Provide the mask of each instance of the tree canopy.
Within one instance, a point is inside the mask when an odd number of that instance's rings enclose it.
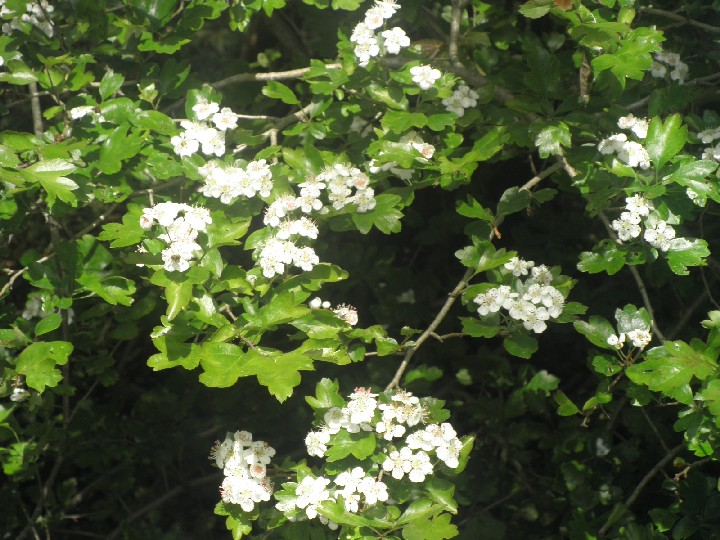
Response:
[[[0,0],[0,466],[0,537],[5,538],[197,539],[201,538],[356,539],[718,539],[720,498],[715,449],[720,433],[720,305],[718,301],[720,114],[718,107],[720,3],[697,0],[437,0]]]

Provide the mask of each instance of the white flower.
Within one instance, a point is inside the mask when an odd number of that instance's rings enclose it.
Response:
[[[71,119],[78,120],[95,111],[93,106],[80,106],[72,109],[69,112]]]
[[[627,333],[627,337],[632,341],[633,346],[638,348],[643,349],[649,344],[652,339],[650,332],[643,330],[634,330]]]
[[[654,207],[652,203],[646,199],[641,195],[636,194],[632,196],[625,199],[626,203],[626,207],[628,211],[634,214],[641,216],[647,216]]]
[[[637,118],[631,112],[629,115],[619,118],[617,124],[621,129],[631,129],[636,136],[642,139],[646,138],[649,124],[647,118]]]
[[[358,483],[357,490],[364,495],[366,505],[375,505],[378,501],[383,502],[388,500],[387,485],[381,481],[376,480],[371,477],[365,477]]]
[[[230,108],[224,107],[220,112],[216,112],[212,117],[212,121],[215,125],[217,129],[224,131],[237,128],[238,115],[233,112]]]
[[[654,228],[648,226],[645,231],[644,235],[644,239],[653,246],[663,251],[667,251],[670,245],[670,241],[675,238],[675,230],[663,220],[657,222]]]
[[[623,332],[618,335],[613,334],[608,337],[607,341],[608,345],[612,346],[619,350],[623,348],[625,341],[626,336]]]
[[[631,212],[622,212],[620,219],[613,220],[611,224],[612,228],[617,232],[618,238],[622,241],[626,241],[639,236],[641,232],[641,228],[639,224],[640,220],[639,215]]]
[[[182,157],[191,155],[198,151],[199,147],[198,141],[187,137],[186,133],[182,133],[179,135],[173,136],[170,141],[173,146],[173,149],[176,154]]]
[[[505,263],[504,268],[511,271],[512,275],[517,277],[527,275],[530,268],[534,266],[534,261],[526,261],[518,257],[514,257],[507,263]]]
[[[375,39],[374,33],[372,29],[368,28],[365,23],[359,23],[354,29],[352,35],[351,33],[350,41],[358,44],[362,44]]]
[[[308,454],[312,456],[323,457],[327,449],[327,444],[330,438],[330,432],[326,430],[322,430],[317,432],[311,432],[306,436],[305,441]]]
[[[432,474],[433,471],[433,467],[429,457],[425,452],[421,450],[410,457],[410,468],[408,476],[410,481],[418,483],[424,481],[426,476]]]
[[[458,438],[453,438],[437,448],[436,453],[437,457],[445,463],[449,467],[453,469],[459,467],[459,455],[462,448],[462,443]]]
[[[646,169],[650,167],[650,156],[642,145],[633,141],[629,141],[624,144],[622,148],[618,153],[618,159],[624,162],[631,167],[639,167],[643,169]]]
[[[311,309],[317,309],[321,308],[322,304],[322,301],[320,297],[314,297],[308,304]]]
[[[413,75],[412,80],[423,90],[428,90],[441,76],[441,72],[429,65],[421,65],[419,66],[415,66],[410,69],[410,73]]]
[[[384,18],[388,18],[392,17],[397,10],[402,6],[396,3],[396,0],[375,0],[375,8],[380,9],[381,13]]]
[[[351,305],[342,304],[333,309],[334,313],[348,324],[352,326],[357,325],[358,319],[357,310]],[[354,423],[358,422],[353,421]]]
[[[370,58],[378,56],[380,50],[376,38],[369,38],[365,41],[357,44],[354,51],[360,66],[364,67],[370,62]]]
[[[372,30],[376,29],[380,27],[384,24],[384,15],[385,11],[381,7],[376,6],[369,9],[365,14],[365,18],[364,23],[368,28]]]
[[[350,395],[350,400],[347,406],[349,421],[354,424],[371,423],[377,406],[376,394],[371,393],[370,389],[361,388],[357,388],[354,393]]]
[[[412,467],[411,460],[413,456],[412,450],[408,447],[404,447],[399,451],[394,449],[386,458],[382,465],[384,471],[391,473],[392,477],[398,480],[402,479],[406,473],[409,473]]]
[[[611,135],[611,136],[602,140],[598,145],[598,149],[602,154],[606,155],[620,151],[623,147],[627,140],[627,136],[623,133]]]
[[[709,144],[716,140],[716,139],[720,138],[720,128],[716,127],[717,128],[710,128],[705,130],[698,133],[698,138],[705,144]]]
[[[203,99],[201,99],[192,107],[192,111],[195,113],[195,117],[199,120],[204,120],[210,118],[213,114],[218,112],[219,108],[218,104],[213,102],[209,102]]]
[[[381,34],[384,39],[384,47],[388,54],[398,54],[403,47],[408,47],[410,44],[410,40],[403,29],[399,27],[395,27],[391,29],[383,31]]]

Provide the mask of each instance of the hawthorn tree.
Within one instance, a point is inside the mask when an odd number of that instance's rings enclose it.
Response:
[[[0,262],[0,532],[3,538],[77,538],[490,539],[717,539],[720,499],[716,449],[720,423],[720,306],[717,302],[720,123],[717,110],[719,2],[626,0],[402,0],[123,0],[1,0]]]

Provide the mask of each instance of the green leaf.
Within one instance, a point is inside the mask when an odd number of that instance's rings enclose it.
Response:
[[[401,134],[406,132],[412,128],[424,128],[428,123],[428,119],[423,113],[416,113],[397,110],[391,110],[386,112],[381,121],[382,128],[397,134]]]
[[[715,424],[720,427],[720,379],[714,379],[709,381],[705,389],[704,389],[695,396],[696,399],[700,399],[704,401],[707,408],[715,418]]]
[[[262,90],[262,94],[273,99],[278,99],[287,104],[294,105],[298,105],[300,102],[292,90],[282,83],[275,81],[268,81],[266,85]]]
[[[627,368],[625,372],[629,379],[637,384],[646,386],[651,390],[662,393],[671,398],[687,404],[692,404],[692,394],[686,395],[685,387],[689,384],[694,377],[702,381],[717,372],[716,362],[699,350],[703,344],[697,340],[693,342],[694,347],[682,341],[668,341],[662,346],[651,349],[645,355],[645,360]]]
[[[184,280],[177,282],[169,282],[165,289],[165,296],[168,303],[166,314],[170,322],[188,305],[193,296],[193,284],[188,280]]]
[[[337,381],[326,378],[323,378],[317,383],[315,397],[307,396],[306,399],[307,403],[314,409],[328,409],[332,407],[337,407],[341,408],[346,405],[345,401],[341,396],[339,392],[339,385]]]
[[[594,315],[590,317],[588,322],[582,321],[576,321],[573,325],[576,330],[587,338],[590,342],[596,346],[604,349],[615,350],[614,346],[609,345],[607,341],[610,336],[615,334],[615,330],[611,323],[602,317]]]
[[[651,119],[648,129],[645,145],[647,152],[658,170],[675,155],[682,150],[687,140],[688,132],[687,127],[683,125],[682,117],[678,114],[673,114],[663,123],[661,119],[656,117]]]
[[[561,416],[572,416],[576,414],[580,414],[580,410],[568,397],[564,392],[560,390],[556,390],[553,395],[554,400],[558,405],[557,414]]]
[[[69,355],[73,352],[73,344],[62,341],[55,341],[51,342],[35,342],[22,351],[18,357],[16,368],[17,372],[26,376],[27,385],[39,392],[43,392],[46,387],[55,387],[62,379],[62,374],[55,366],[67,364]]]
[[[651,317],[645,308],[637,308],[633,305],[628,304],[622,310],[616,309],[615,316],[617,323],[617,328],[619,333],[624,333],[626,334],[634,330],[650,331],[652,323]]]
[[[112,96],[122,85],[124,81],[124,77],[120,74],[115,73],[113,70],[108,70],[105,74],[100,82],[99,91],[100,96],[103,101]]]
[[[580,261],[578,264],[578,270],[592,274],[605,272],[609,275],[615,275],[625,264],[625,253],[618,249],[617,245],[611,240],[607,240],[600,243],[594,247],[592,252],[584,252],[580,253]]]
[[[406,525],[402,530],[402,537],[406,540],[443,540],[453,538],[459,534],[457,527],[450,523],[451,515],[444,513],[432,518],[419,518]]]
[[[706,240],[702,239],[678,238],[671,241],[666,255],[667,261],[670,268],[676,275],[689,275],[688,266],[702,266],[706,265],[706,258],[711,254]]]
[[[369,233],[373,226],[385,234],[398,233],[402,226],[400,221],[403,216],[402,212],[395,207],[403,200],[400,196],[393,194],[381,194],[375,197],[376,205],[374,209],[366,213],[352,212],[352,218],[353,222],[361,233],[365,234]]]
[[[351,454],[358,459],[363,460],[372,455],[376,447],[376,442],[375,433],[369,432],[350,433],[345,430],[342,430],[333,436],[328,444],[328,449],[325,454],[327,462],[334,462],[343,459]]]
[[[134,282],[126,278],[118,276],[114,276],[103,278],[96,274],[83,273],[77,282],[87,290],[96,294],[111,305],[121,305],[128,306],[132,304],[133,300],[132,295],[136,292],[136,287]]]
[[[144,137],[140,134],[136,133],[128,135],[129,126],[125,124],[114,129],[101,146],[97,164],[98,169],[105,174],[113,174],[119,172],[122,166],[122,162],[134,157],[139,152],[143,145],[144,141]]]
[[[444,510],[454,514],[457,513],[457,504],[454,499],[455,486],[453,483],[435,476],[431,476],[426,480],[425,484],[428,494],[432,500],[442,505]]]
[[[545,15],[549,12],[553,5],[553,0],[529,0],[519,8],[519,12],[527,18],[536,19]]]
[[[497,206],[496,218],[525,210],[530,205],[531,197],[529,190],[523,189],[515,186],[505,190],[500,199]]]
[[[508,252],[503,248],[496,250],[493,244],[489,241],[483,241],[475,245],[466,247],[456,252],[455,255],[461,262],[464,266],[475,269],[478,272],[484,272],[502,265],[510,261],[516,255],[512,252]]]
[[[535,139],[535,144],[541,157],[545,159],[552,155],[562,155],[562,147],[571,147],[571,135],[568,126],[564,122],[560,122],[556,125],[550,125],[543,128],[537,135]]]
[[[48,333],[58,328],[62,322],[62,318],[60,314],[56,313],[52,313],[38,322],[35,327],[35,337]]]
[[[519,358],[528,359],[538,350],[538,343],[536,339],[526,333],[516,332],[506,337],[503,341],[503,345],[508,353]]]
[[[60,159],[50,159],[37,162],[26,168],[19,171],[20,175],[27,181],[40,183],[49,195],[48,199],[51,204],[57,198],[64,202],[74,206],[77,200],[72,191],[78,189],[79,185],[65,176],[71,173],[77,169],[74,164],[66,160]]]

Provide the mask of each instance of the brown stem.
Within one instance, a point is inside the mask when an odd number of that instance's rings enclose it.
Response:
[[[442,307],[434,319],[427,328],[407,351],[401,363],[392,379],[384,390],[389,390],[398,386],[401,378],[415,353],[423,344],[427,339],[431,337],[437,328],[447,315],[450,309],[456,300],[469,284],[469,280],[475,275],[475,271],[470,267],[466,272],[450,294]]]

